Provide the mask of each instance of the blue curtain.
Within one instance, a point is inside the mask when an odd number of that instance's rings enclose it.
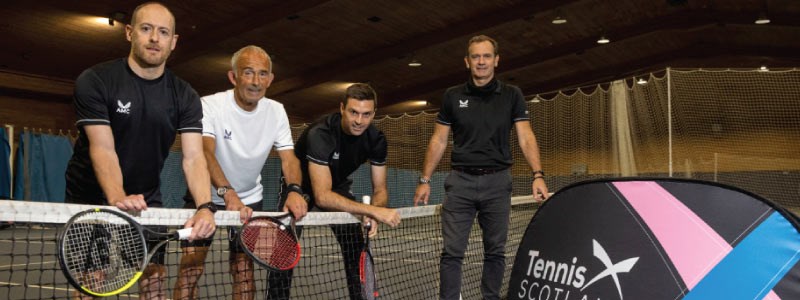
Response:
[[[17,178],[15,190],[15,199],[20,199],[49,202],[64,202],[65,192],[65,173],[68,162],[72,154],[72,145],[67,137],[44,134],[34,134],[25,131],[21,136],[20,143],[17,153]]]
[[[68,162],[73,152],[73,147],[68,137],[57,135],[39,135],[40,143],[40,153],[42,153],[43,185],[45,193],[42,201],[57,202],[64,202],[66,185],[65,174]]]
[[[11,191],[11,175],[10,164],[9,160],[11,151],[10,146],[9,139],[5,129],[0,129],[0,132],[2,132],[0,140],[0,199],[10,199]]]
[[[18,141],[17,150],[15,156],[15,162],[14,189],[13,198],[16,200],[30,199],[25,197],[31,193],[26,190],[26,185],[30,180],[28,176],[27,168],[28,168],[26,156],[29,152],[25,150],[30,145],[30,132],[27,131],[20,134]]]

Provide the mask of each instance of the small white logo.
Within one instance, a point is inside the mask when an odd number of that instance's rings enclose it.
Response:
[[[340,155],[339,154],[338,152],[334,152],[334,153],[332,157],[333,160],[338,160]]]
[[[529,111],[527,109],[525,112],[525,115],[529,115]]]
[[[231,140],[232,140],[232,132],[224,129],[224,139]]]
[[[589,281],[586,285],[581,288],[582,291],[597,281],[608,276],[611,276],[615,284],[620,296],[620,299],[623,299],[621,288],[618,276],[618,273],[629,273],[640,257],[629,258],[615,264],[611,260],[604,248],[597,241],[593,239],[593,255],[600,260],[607,269],[601,272]]]
[[[467,108],[468,106],[468,101],[470,100],[466,99],[468,100],[459,100],[459,108]]]
[[[130,114],[130,110],[131,102],[126,102],[128,103],[123,104],[121,100],[117,100],[118,107],[116,111],[118,113]]]

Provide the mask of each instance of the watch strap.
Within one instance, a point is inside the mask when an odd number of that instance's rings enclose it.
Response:
[[[216,205],[212,202],[207,202],[197,207],[197,211],[199,211],[203,209],[207,209],[212,212],[212,214],[216,212],[217,210],[217,209]]]

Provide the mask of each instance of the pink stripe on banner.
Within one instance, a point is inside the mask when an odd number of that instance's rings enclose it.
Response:
[[[657,238],[690,291],[706,276],[706,274],[713,268],[731,251],[732,247],[705,222],[681,202],[655,182],[649,181],[628,181],[613,183],[637,212]],[[764,299],[776,300],[781,299],[771,291]]]

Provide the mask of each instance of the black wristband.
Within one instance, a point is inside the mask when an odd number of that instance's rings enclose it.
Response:
[[[535,177],[536,174],[540,174],[542,177],[546,175],[545,174],[543,170],[533,170],[532,172]]]
[[[309,202],[310,199],[308,195],[304,193],[304,192],[301,186],[297,184],[292,183],[287,185],[287,195],[288,197],[288,193],[294,192],[299,194],[302,198],[303,197],[306,202]]]

